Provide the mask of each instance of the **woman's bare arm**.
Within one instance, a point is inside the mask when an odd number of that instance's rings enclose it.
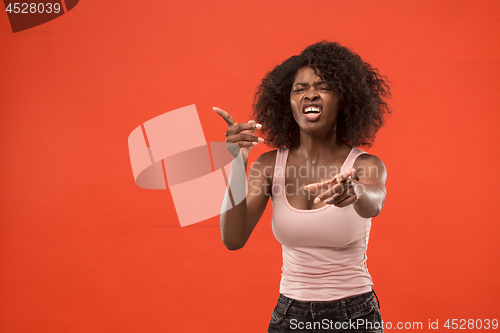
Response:
[[[265,210],[271,191],[271,180],[274,161],[276,155],[275,151],[262,154],[252,165],[248,176],[248,180],[247,184],[248,190],[246,197],[232,209],[227,210],[220,215],[220,223],[222,239],[225,246],[230,250],[237,250],[242,248],[246,243]],[[228,185],[229,189],[234,184],[242,184],[241,179],[233,179],[230,174]],[[234,175],[241,176],[241,173],[234,173]],[[225,201],[229,199],[227,195]],[[226,201],[223,206],[227,204]]]
[[[363,154],[357,158],[353,168],[342,172],[337,175],[332,179],[319,183],[310,184],[303,187],[307,190],[314,191],[321,189],[326,190],[317,197],[314,202],[317,203],[323,201],[328,204],[332,204],[338,207],[344,207],[352,204],[357,213],[362,217],[369,218],[377,216],[380,212],[385,201],[386,193],[385,185],[387,174],[385,166],[379,158],[373,155]]]
[[[368,218],[377,216],[380,212],[384,204],[386,196],[386,190],[385,185],[387,177],[387,174],[385,166],[381,160],[377,156],[365,154],[358,157],[355,164],[356,174],[357,181],[353,181],[355,185],[357,200],[354,204],[354,207],[357,213],[362,217]]]
[[[270,193],[270,187],[275,153],[269,152],[261,155],[251,167],[248,178],[248,189],[245,181],[248,157],[252,147],[264,140],[254,135],[255,131],[262,126],[251,119],[248,123],[237,123],[229,113],[219,108],[214,108],[215,112],[225,120],[229,128],[225,135],[228,143],[228,149],[235,158],[232,163],[228,183],[228,187],[221,210],[220,221],[222,240],[225,246],[230,250],[237,250],[243,247],[264,212]],[[232,208],[232,202],[236,204]]]

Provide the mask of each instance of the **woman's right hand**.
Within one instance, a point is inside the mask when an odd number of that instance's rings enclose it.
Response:
[[[229,113],[217,107],[213,107],[214,111],[218,114],[225,120],[228,125],[229,130],[225,132],[226,138],[226,142],[233,143],[237,145],[242,154],[243,160],[246,166],[251,148],[257,144],[264,141],[263,139],[258,137],[254,135],[256,129],[262,128],[262,124],[258,124],[253,120],[251,120],[247,123],[237,123],[232,117]],[[229,146],[234,146],[229,144],[228,149],[234,156],[238,155],[239,151],[236,151]]]

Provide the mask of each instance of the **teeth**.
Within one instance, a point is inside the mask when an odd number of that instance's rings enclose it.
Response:
[[[319,109],[319,107],[307,107],[304,111],[305,113],[310,112],[317,112],[321,111]]]

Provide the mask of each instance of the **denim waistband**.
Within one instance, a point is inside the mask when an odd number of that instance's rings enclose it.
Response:
[[[376,306],[380,309],[378,298],[375,293],[377,300],[375,303],[374,294],[373,290],[369,292],[337,300],[329,301],[301,301],[290,298],[282,294],[279,295],[277,307],[279,312],[284,315],[288,313],[298,316],[315,318],[323,315],[334,316],[340,318],[348,318],[349,314],[367,306]]]

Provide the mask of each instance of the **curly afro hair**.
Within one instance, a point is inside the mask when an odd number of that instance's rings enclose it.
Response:
[[[385,100],[390,97],[390,88],[386,77],[379,74],[378,70],[362,60],[357,54],[335,42],[322,41],[307,47],[301,54],[290,57],[267,74],[259,87],[254,99],[253,110],[255,120],[262,125],[262,135],[270,146],[277,148],[287,147],[291,149],[297,148],[300,144],[299,127],[293,117],[290,102],[290,94],[297,70],[305,66],[309,66],[338,93],[344,107],[340,111],[337,123],[337,139],[346,144],[356,147],[362,146],[371,147],[378,129],[384,124],[385,116],[391,112]]]

